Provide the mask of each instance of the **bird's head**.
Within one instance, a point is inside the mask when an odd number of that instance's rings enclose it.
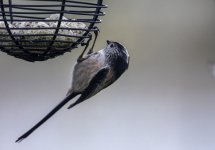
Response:
[[[129,63],[129,54],[127,49],[121,44],[117,42],[107,40],[107,45],[105,49],[106,53],[111,56],[115,57],[119,57],[123,59],[128,63]]]

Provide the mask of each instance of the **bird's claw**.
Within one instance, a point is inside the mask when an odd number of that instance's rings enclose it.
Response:
[[[80,62],[86,59],[87,58],[83,58],[83,56],[86,50],[87,49],[92,38],[92,34],[89,34],[89,40],[88,40],[86,44],[85,42],[85,48],[79,57],[78,56],[77,62]],[[89,54],[93,53],[94,46],[97,39],[98,34],[100,31],[98,27],[96,25],[94,28],[93,26],[95,36],[92,47],[90,48],[87,54],[89,55]],[[84,43],[81,44],[84,45]]]
[[[93,53],[93,48],[90,48],[87,54],[89,55],[89,54]]]
[[[77,60],[78,63],[82,62],[84,59],[82,56],[79,56]]]

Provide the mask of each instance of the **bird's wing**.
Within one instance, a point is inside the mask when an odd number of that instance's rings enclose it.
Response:
[[[94,52],[96,53],[91,54],[87,59],[81,62],[79,62],[75,65],[73,73],[73,77],[71,89],[72,93],[82,93],[89,85],[94,76],[104,67],[104,60],[103,56],[99,53],[98,53]]]
[[[88,86],[83,92],[76,102],[75,102],[68,107],[68,109],[69,109],[80,103],[89,98],[97,93],[101,90],[103,89],[103,85],[109,71],[109,68],[108,67],[104,67],[106,68],[102,68],[99,72],[98,70],[97,74],[93,77]]]

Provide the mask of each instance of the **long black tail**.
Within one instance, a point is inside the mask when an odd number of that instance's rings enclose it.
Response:
[[[15,142],[20,142],[25,138],[27,137],[39,127],[51,117],[61,108],[70,100],[76,96],[79,95],[75,93],[70,95],[69,95],[63,100],[53,109],[41,120],[35,125],[25,133],[16,140]]]

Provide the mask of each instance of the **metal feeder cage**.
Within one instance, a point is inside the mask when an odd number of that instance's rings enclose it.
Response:
[[[92,38],[92,33],[95,33],[99,30],[96,26],[96,24],[101,23],[100,16],[104,16],[106,14],[100,10],[107,7],[107,6],[103,4],[103,0],[51,0],[53,1],[45,0],[0,0],[0,50],[8,54],[21,59],[32,62],[37,61],[42,61],[59,56],[76,48],[80,45],[87,47]]]

